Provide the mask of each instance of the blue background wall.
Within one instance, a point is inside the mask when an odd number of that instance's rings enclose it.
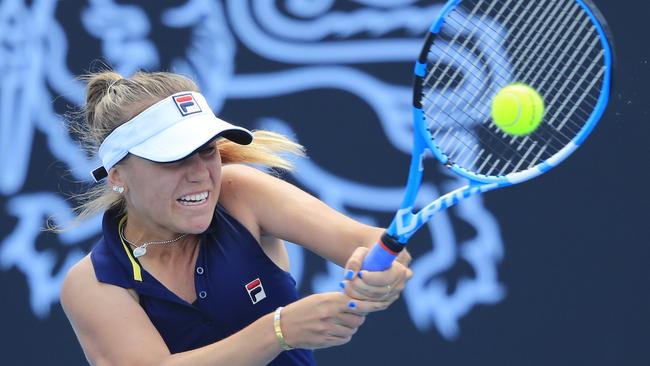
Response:
[[[424,32],[443,3],[411,0],[159,1],[49,1],[1,0],[0,5],[0,289],[0,365],[84,364],[83,354],[58,302],[58,289],[68,267],[90,250],[100,228],[97,218],[61,236],[40,231],[47,216],[63,218],[71,216],[69,199],[94,166],[66,133],[60,114],[83,101],[83,86],[73,76],[98,68],[100,59],[127,76],[137,69],[178,71],[195,77],[219,116],[251,128],[268,128],[287,133],[307,147],[310,159],[297,161],[298,170],[287,178],[353,218],[385,226],[399,203],[407,171],[410,115],[410,83],[412,64]],[[618,53],[617,79],[609,110],[587,144],[559,168],[535,181],[467,201],[435,220],[411,242],[416,275],[401,300],[385,313],[373,314],[349,345],[316,352],[321,364],[431,365],[650,365],[647,341],[650,337],[650,245],[647,232],[649,201],[646,185],[649,177],[650,95],[646,90],[650,72],[644,2],[596,1],[612,26]],[[333,290],[340,279],[341,269],[290,244],[292,270],[304,294]],[[423,199],[428,200],[460,183],[432,163]]]

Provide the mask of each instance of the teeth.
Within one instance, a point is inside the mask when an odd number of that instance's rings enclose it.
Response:
[[[202,201],[206,199],[208,197],[208,193],[207,191],[199,194],[189,195],[182,196],[179,200],[181,201],[196,202]]]

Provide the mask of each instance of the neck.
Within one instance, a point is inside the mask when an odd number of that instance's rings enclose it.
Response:
[[[143,258],[146,261],[150,261],[154,260],[158,262],[170,264],[172,262],[178,262],[183,263],[187,261],[192,261],[199,246],[199,241],[200,239],[198,235],[187,235],[187,236],[171,244],[157,245],[153,244],[148,246],[147,249],[146,255],[139,258],[142,263]]]
[[[135,246],[140,245],[146,242],[173,240],[184,234],[182,233],[176,233],[166,229],[161,228],[159,229],[150,229],[137,223],[135,219],[129,217],[125,223],[124,222],[123,232],[125,239]]]
[[[163,257],[168,258],[182,256],[186,253],[192,253],[198,242],[198,236],[185,233],[177,233],[169,232],[162,234],[156,232],[141,230],[140,227],[127,220],[121,230],[120,235],[134,250],[133,253],[136,257]]]

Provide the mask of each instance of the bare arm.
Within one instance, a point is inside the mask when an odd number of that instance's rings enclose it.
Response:
[[[233,335],[210,345],[186,352],[171,354],[163,340],[138,302],[136,297],[123,288],[97,282],[91,260],[87,256],[70,270],[64,282],[61,294],[61,302],[89,362],[94,365],[161,365],[165,366],[188,365],[265,365],[275,358],[281,351],[278,341],[274,332],[272,314],[267,314]],[[298,348],[323,348],[347,343],[365,319],[363,314],[380,309],[375,304],[357,300],[355,309],[348,308],[350,298],[342,293],[326,293],[313,295],[288,305],[282,312],[282,327],[287,343]]]
[[[346,287],[346,294],[356,299],[381,301],[383,309],[396,300],[407,282],[412,276],[411,270],[407,268],[412,259],[406,250],[402,252],[390,269],[379,273],[370,273],[364,282],[356,278],[368,250],[382,235],[383,229],[369,226],[358,222],[338,212],[311,195],[288,183],[250,167],[239,165],[231,165],[223,168],[223,178],[220,202],[259,238],[263,235],[269,235],[296,243],[346,268],[348,281],[342,282]]]
[[[251,167],[239,165],[230,165],[223,168],[222,190],[220,200],[224,206],[246,225],[258,238],[262,235],[269,235],[300,244],[323,257],[343,266],[358,246],[369,247],[379,239],[384,230],[360,223],[338,212],[311,195],[284,181],[271,176]]]
[[[95,278],[90,258],[86,257],[72,268],[65,280],[61,293],[61,302],[90,363],[96,365],[262,365],[268,363],[281,351],[274,334],[271,315],[264,316],[243,330],[221,341],[197,350],[171,355],[160,335],[134,297],[126,289],[98,282]],[[252,348],[251,352],[237,352],[237,350]]]

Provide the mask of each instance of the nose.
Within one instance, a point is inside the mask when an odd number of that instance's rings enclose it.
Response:
[[[204,180],[209,177],[209,170],[206,161],[204,161],[198,153],[195,153],[185,159],[186,160],[184,165],[186,166],[187,176],[188,181],[193,182],[200,182]]]

